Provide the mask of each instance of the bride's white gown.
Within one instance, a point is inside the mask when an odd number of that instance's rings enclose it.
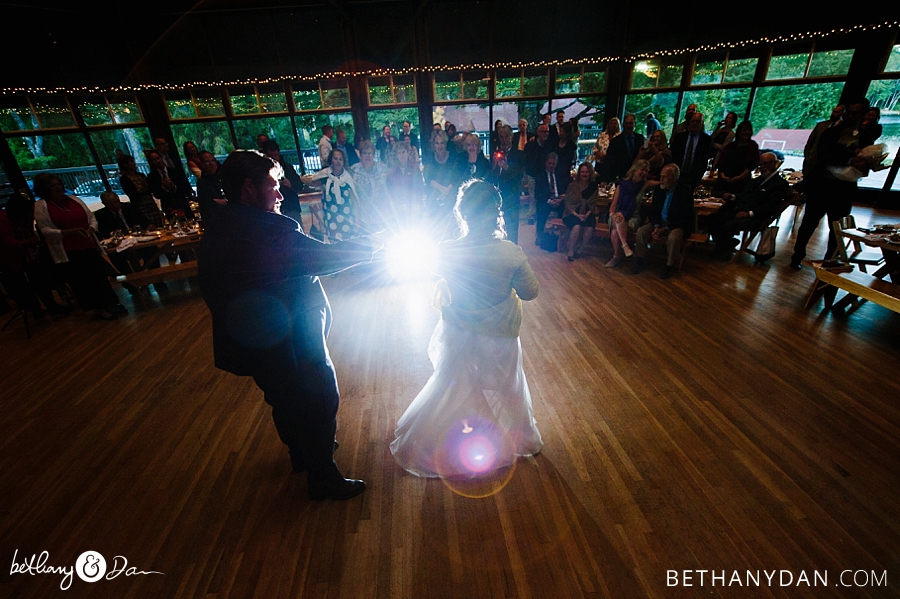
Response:
[[[398,422],[391,450],[398,463],[413,474],[428,477],[475,477],[511,464],[517,456],[537,454],[541,449],[542,441],[533,416],[532,402],[523,367],[518,330],[521,319],[521,299],[531,300],[538,294],[538,283],[520,247],[507,241],[491,240],[475,242],[465,238],[442,244],[440,273],[445,277],[438,289],[442,316],[432,336],[428,350],[435,372]]]

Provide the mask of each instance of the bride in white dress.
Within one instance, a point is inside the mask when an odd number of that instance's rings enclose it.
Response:
[[[505,239],[500,209],[501,198],[494,185],[475,179],[461,186],[454,211],[463,236],[440,245],[438,272],[441,276],[434,304],[443,313],[427,348],[435,371],[399,421],[390,448],[397,462],[407,471],[422,477],[477,477],[512,464],[518,456],[538,454],[543,444],[533,416],[532,402],[524,372],[519,332],[522,316],[522,301],[536,298],[539,284],[521,248]]]

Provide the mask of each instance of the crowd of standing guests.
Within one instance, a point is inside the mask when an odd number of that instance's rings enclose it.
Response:
[[[439,239],[454,235],[453,207],[460,185],[471,179],[485,179],[500,190],[507,237],[517,244],[521,194],[527,194],[533,200],[536,244],[543,244],[548,217],[555,212],[568,230],[567,258],[575,261],[590,240],[598,222],[608,222],[613,254],[606,267],[616,267],[624,257],[637,256],[631,272],[642,272],[648,242],[664,242],[669,256],[662,276],[667,279],[691,225],[688,199],[706,173],[713,177],[712,194],[737,199],[710,222],[717,245],[713,256],[729,254],[735,233],[763,222],[788,192],[773,178],[782,157],[760,152],[751,123],[731,111],[707,134],[703,114],[691,103],[669,140],[653,114],[645,115],[646,138],[636,131],[636,115],[611,118],[598,136],[586,161],[576,165],[579,124],[558,110],[555,123],[547,113],[532,132],[521,118],[516,129],[498,120],[489,138],[490,153],[486,156],[481,138],[446,121],[419,137],[408,120],[397,129],[386,123],[375,142],[364,139],[350,144],[345,131],[324,125],[317,149],[323,168],[302,177],[281,155],[279,143],[262,133],[257,139],[259,151],[281,165],[285,177],[279,182],[283,213],[303,223],[299,197],[307,185],[323,191],[322,214],[309,232],[326,241],[341,241],[387,228],[397,231],[425,227]],[[150,230],[165,225],[169,219],[192,215],[191,203],[196,200],[207,227],[215,221],[216,206],[223,203],[217,156],[187,140],[182,146],[185,168],[197,179],[195,192],[182,165],[172,160],[166,139],[156,137],[153,148],[144,151],[149,173],[139,172],[134,156],[118,153],[119,182],[130,203],[123,204],[113,191],[102,195],[103,208],[95,214],[77,197],[66,193],[60,177],[45,172],[34,179],[36,201],[15,195],[0,214],[3,287],[19,306],[37,316],[66,313],[69,307],[58,303],[51,291],[66,283],[80,306],[97,318],[112,319],[126,311],[109,285],[109,270],[98,252],[97,236],[106,237],[115,229]],[[839,106],[813,130],[805,147],[803,169],[807,206],[790,265],[799,270],[809,239],[825,215],[831,222],[849,214],[856,183],[835,176],[834,168],[850,165],[866,172],[858,153],[881,136],[879,110],[863,100]],[[608,207],[600,202],[601,190],[610,190]],[[826,258],[832,254],[837,241],[830,235]],[[171,254],[168,260],[192,260],[193,256]],[[130,266],[121,259],[113,265],[125,271]],[[643,197],[653,198],[642,212]]]

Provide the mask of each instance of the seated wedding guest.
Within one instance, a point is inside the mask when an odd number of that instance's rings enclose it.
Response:
[[[257,134],[256,141],[259,150],[261,151],[262,144],[269,140],[269,139],[268,135],[264,133]]]
[[[724,119],[716,127],[711,135],[711,153],[710,157],[715,159],[718,163],[718,157],[725,147],[734,140],[736,133],[735,129],[738,123],[737,113],[729,112]]]
[[[484,179],[491,172],[491,166],[490,162],[484,154],[482,150],[482,144],[480,138],[474,134],[469,134],[465,140],[465,147],[466,153],[462,155],[459,164],[459,181],[460,183],[472,178]]]
[[[708,227],[712,238],[716,246],[710,257],[725,260],[740,241],[733,236],[744,230],[758,230],[775,216],[782,201],[791,195],[792,191],[788,183],[777,173],[780,163],[774,153],[766,152],[761,157],[759,163],[760,175],[752,181],[744,192],[735,196],[728,194],[724,196],[727,201],[717,212],[708,218]]]
[[[609,164],[606,160],[609,146],[611,141],[620,134],[620,123],[618,117],[614,117],[609,120],[605,129],[598,136],[592,152],[596,177],[602,182],[608,182],[612,181],[616,178],[610,174]]]
[[[323,188],[323,197],[322,201],[324,216],[325,234],[330,241],[343,241],[362,235],[359,218],[358,207],[359,201],[355,183],[351,174],[345,167],[345,157],[342,151],[334,148],[327,162],[331,165],[312,175],[307,175],[301,178],[304,183]]]
[[[341,150],[347,158],[347,166],[348,168],[359,162],[359,156],[356,149],[353,144],[348,141],[346,132],[340,128],[335,132],[336,139],[334,147]]]
[[[626,257],[630,257],[633,253],[627,241],[628,230],[634,231],[641,225],[641,215],[638,199],[646,181],[649,170],[649,165],[646,160],[637,159],[628,171],[616,189],[609,211],[609,219],[610,239],[614,254],[612,258],[604,267],[611,268],[617,266],[621,258],[620,252],[624,252]]]
[[[551,211],[558,210],[562,202],[563,194],[556,177],[557,155],[551,151],[546,157],[544,168],[541,173],[536,173],[534,177],[534,190],[536,231],[535,244],[540,246],[546,231],[546,222]]]
[[[33,184],[35,194],[42,199],[35,204],[35,217],[38,226],[47,243],[51,257],[63,279],[70,287],[82,309],[97,318],[111,320],[128,311],[119,303],[118,297],[111,287],[96,237],[97,223],[95,216],[80,198],[66,195],[63,183],[55,174],[41,173],[35,177]]]
[[[582,248],[588,244],[593,234],[596,223],[597,207],[599,199],[598,192],[598,185],[594,180],[594,172],[589,163],[585,162],[579,166],[576,179],[570,183],[566,192],[564,202],[563,222],[570,231],[567,250],[567,258],[570,263],[578,258]]]
[[[738,194],[745,190],[750,183],[752,173],[759,163],[759,148],[756,142],[752,140],[753,128],[750,121],[743,121],[737,128],[734,141],[725,146],[718,159],[719,174],[714,189],[714,193],[727,193]]]
[[[359,202],[359,219],[370,230],[377,230],[383,227],[385,223],[385,212],[387,208],[387,194],[386,183],[388,171],[388,166],[382,162],[375,162],[375,147],[369,140],[363,140],[359,144],[360,161],[350,167],[350,171],[356,184]]]
[[[302,214],[298,195],[303,186],[300,176],[293,167],[284,160],[280,153],[280,145],[274,140],[268,140],[263,144],[261,151],[264,155],[278,163],[282,169],[283,177],[279,182],[279,191],[282,195],[282,201],[280,209],[281,214],[288,216],[298,222],[302,222]]]
[[[151,191],[148,179],[144,174],[138,171],[133,157],[126,154],[120,154],[117,159],[121,174],[119,180],[123,192],[128,196],[130,203],[138,208],[149,223],[158,227],[162,225],[162,215]]]
[[[194,143],[190,141],[183,142],[183,151],[188,169],[195,177],[199,177],[201,173],[201,168],[198,149]]]
[[[141,229],[146,230],[152,228],[151,224],[137,207],[129,203],[122,203],[118,195],[111,191],[105,191],[99,196],[104,207],[94,213],[98,227],[97,232],[101,239],[106,239],[111,237],[113,231],[119,230],[124,233]]]
[[[423,199],[425,192],[424,180],[416,159],[415,151],[408,142],[399,142],[394,145],[392,166],[386,177],[388,204],[387,225],[395,230],[399,230],[412,226],[421,226],[423,215]]]
[[[678,166],[673,163],[662,167],[660,184],[654,191],[649,222],[638,229],[636,233],[636,242],[634,251],[635,261],[631,273],[637,274],[644,270],[648,247],[651,242],[666,242],[667,260],[662,269],[660,278],[667,279],[671,276],[672,268],[679,263],[685,237],[691,234],[694,224],[694,215],[692,191],[688,185],[679,179],[680,174]]]
[[[0,281],[19,308],[28,312],[35,318],[44,317],[44,310],[41,306],[41,301],[49,314],[64,314],[70,312],[68,307],[57,303],[53,295],[52,267],[41,258],[40,241],[35,231],[35,202],[26,196],[16,193],[9,198],[5,210],[0,210]]]
[[[651,136],[645,147],[641,148],[638,154],[638,158],[647,160],[650,167],[650,172],[648,176],[648,180],[655,181],[659,181],[662,169],[665,165],[672,162],[672,154],[668,146],[665,132],[658,128]]]
[[[392,134],[390,125],[385,125],[382,130],[382,135],[376,140],[375,147],[381,162],[387,162],[391,154],[393,145],[398,141]]]

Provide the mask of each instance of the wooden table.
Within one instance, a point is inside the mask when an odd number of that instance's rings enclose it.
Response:
[[[196,275],[197,271],[197,260],[168,265],[164,267],[150,268],[164,254],[196,250],[199,246],[202,236],[201,232],[194,231],[182,236],[176,236],[170,232],[159,232],[155,234],[147,234],[146,237],[154,236],[155,240],[140,241],[119,253],[124,256],[133,272],[121,274],[115,279],[120,283],[126,283],[139,287],[168,280]],[[107,255],[112,255],[118,252],[114,246],[106,249]],[[153,250],[153,252],[144,252],[140,250]]]
[[[851,239],[872,247],[880,248],[885,260],[885,264],[872,275],[879,278],[889,277],[893,283],[900,284],[900,243],[896,243],[890,242],[886,233],[872,233],[858,229],[845,229],[842,234]],[[896,233],[900,233],[900,225],[894,225]]]

